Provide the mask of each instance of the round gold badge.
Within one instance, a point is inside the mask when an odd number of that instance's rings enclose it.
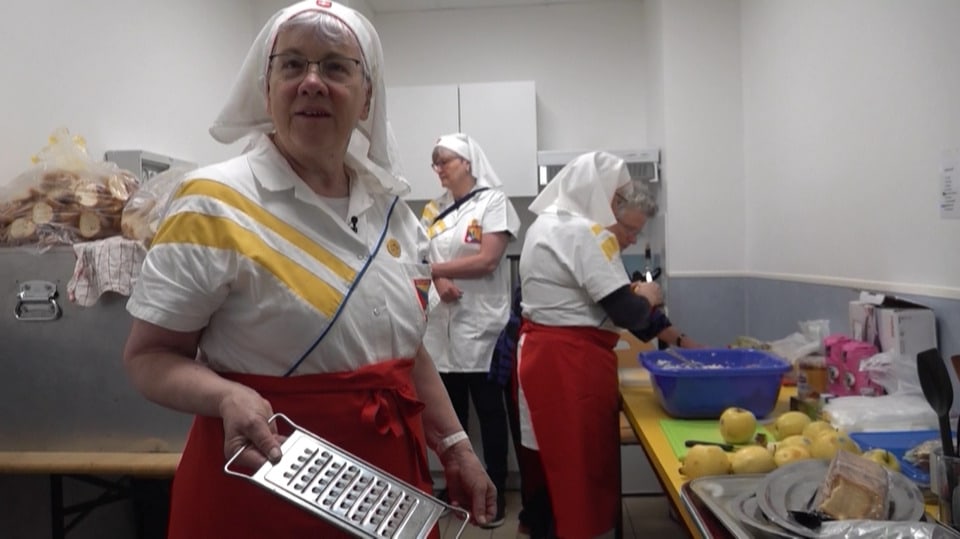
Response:
[[[396,239],[392,238],[387,241],[386,246],[387,250],[393,257],[398,258],[401,254],[401,248],[399,243]]]

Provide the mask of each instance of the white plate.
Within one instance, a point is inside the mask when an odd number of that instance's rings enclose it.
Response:
[[[757,491],[757,502],[764,515],[773,523],[800,536],[811,538],[818,538],[818,533],[800,524],[789,514],[789,510],[806,510],[809,503],[825,478],[829,462],[820,460],[803,460],[775,470],[766,476]],[[889,495],[888,521],[918,521],[923,516],[925,509],[922,493],[914,482],[899,473],[887,472],[890,480]]]
[[[739,495],[727,504],[727,511],[734,517],[751,529],[760,533],[762,537],[771,537],[778,538],[791,539],[795,536],[789,533],[784,529],[769,521],[760,509],[757,502],[756,493],[750,492]]]

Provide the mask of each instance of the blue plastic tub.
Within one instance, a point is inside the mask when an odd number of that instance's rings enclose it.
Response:
[[[727,407],[740,407],[750,410],[758,418],[768,415],[774,408],[778,399],[782,376],[792,368],[786,360],[766,352],[747,349],[674,349],[683,356],[699,365],[691,367],[664,351],[645,352],[639,355],[640,362],[650,373],[654,391],[667,414],[677,418],[718,418]]]

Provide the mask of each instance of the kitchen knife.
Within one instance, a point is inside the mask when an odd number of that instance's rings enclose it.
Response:
[[[733,445],[717,442],[706,441],[692,440],[686,440],[684,443],[685,447],[689,448],[698,445],[716,446],[727,452],[734,451],[734,447]]]

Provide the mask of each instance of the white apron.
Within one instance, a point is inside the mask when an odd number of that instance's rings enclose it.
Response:
[[[446,303],[441,301],[435,287],[431,287],[427,329],[424,338],[424,346],[434,360],[439,372],[485,372],[489,370],[495,344],[509,317],[509,268],[506,260],[502,260],[491,274],[475,279],[452,279],[463,295],[458,302]],[[438,222],[433,223],[430,215],[438,215],[436,203],[431,202],[424,211],[424,222],[430,238],[429,262],[447,261],[479,253],[483,234],[497,232],[507,232],[514,237],[519,227],[519,220],[512,205],[502,191],[490,189],[477,194],[459,208],[451,212]]]

